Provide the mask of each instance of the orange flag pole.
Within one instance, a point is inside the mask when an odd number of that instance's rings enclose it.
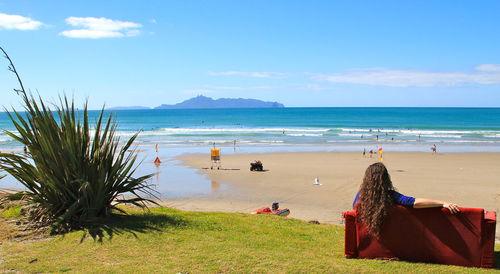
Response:
[[[154,164],[158,167],[161,163],[161,161],[158,156],[158,149],[159,151],[158,146],[158,144],[156,144],[155,147],[156,154],[157,156],[155,160],[154,159]]]

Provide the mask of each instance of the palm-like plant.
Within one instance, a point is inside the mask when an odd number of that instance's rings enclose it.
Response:
[[[73,102],[64,97],[56,108],[55,113],[48,108],[41,98],[36,99],[25,91],[23,84],[11,60],[5,51],[0,47],[10,64],[9,69],[17,76],[21,89],[14,89],[22,99],[25,110],[25,116],[14,110],[6,111],[18,133],[7,131],[5,133],[28,148],[28,154],[0,153],[0,167],[26,187],[33,202],[38,203],[40,210],[38,216],[50,222],[56,230],[78,228],[92,223],[97,218],[109,216],[115,211],[123,212],[117,205],[130,204],[145,208],[147,202],[154,202],[145,196],[154,197],[149,181],[151,174],[136,178],[132,176],[137,168],[135,165],[137,156],[135,152],[127,152],[131,147],[138,134],[138,132],[120,147],[119,138],[115,136],[116,125],[110,115],[105,122],[104,111],[101,110],[94,129],[90,126],[86,103],[82,111],[76,110]]]

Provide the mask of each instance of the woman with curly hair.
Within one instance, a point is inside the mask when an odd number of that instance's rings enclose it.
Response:
[[[448,209],[453,214],[458,213],[460,210],[456,204],[441,201],[422,198],[415,198],[398,193],[393,186],[387,169],[384,164],[379,162],[371,165],[366,170],[363,181],[352,205],[356,210],[361,222],[367,227],[368,232],[374,235],[378,236],[380,232],[383,222],[389,210],[393,205],[398,204],[406,207],[417,208],[443,207]]]

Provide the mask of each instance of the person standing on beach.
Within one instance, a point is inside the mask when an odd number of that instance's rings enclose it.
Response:
[[[433,153],[437,153],[437,149],[436,144],[433,144],[432,148],[431,146],[431,150]]]

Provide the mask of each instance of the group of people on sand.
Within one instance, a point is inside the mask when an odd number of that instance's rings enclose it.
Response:
[[[374,150],[372,149],[368,151],[368,152],[370,156],[370,158],[372,158],[374,153]],[[364,148],[363,153],[363,157],[366,156],[367,153],[366,148]]]
[[[431,149],[432,153],[437,153],[437,148],[436,144],[433,144],[430,149]],[[369,150],[368,152],[370,156],[370,158],[372,158],[374,153],[375,153],[373,149]],[[366,148],[364,148],[362,153],[363,157],[365,157],[367,153]]]

